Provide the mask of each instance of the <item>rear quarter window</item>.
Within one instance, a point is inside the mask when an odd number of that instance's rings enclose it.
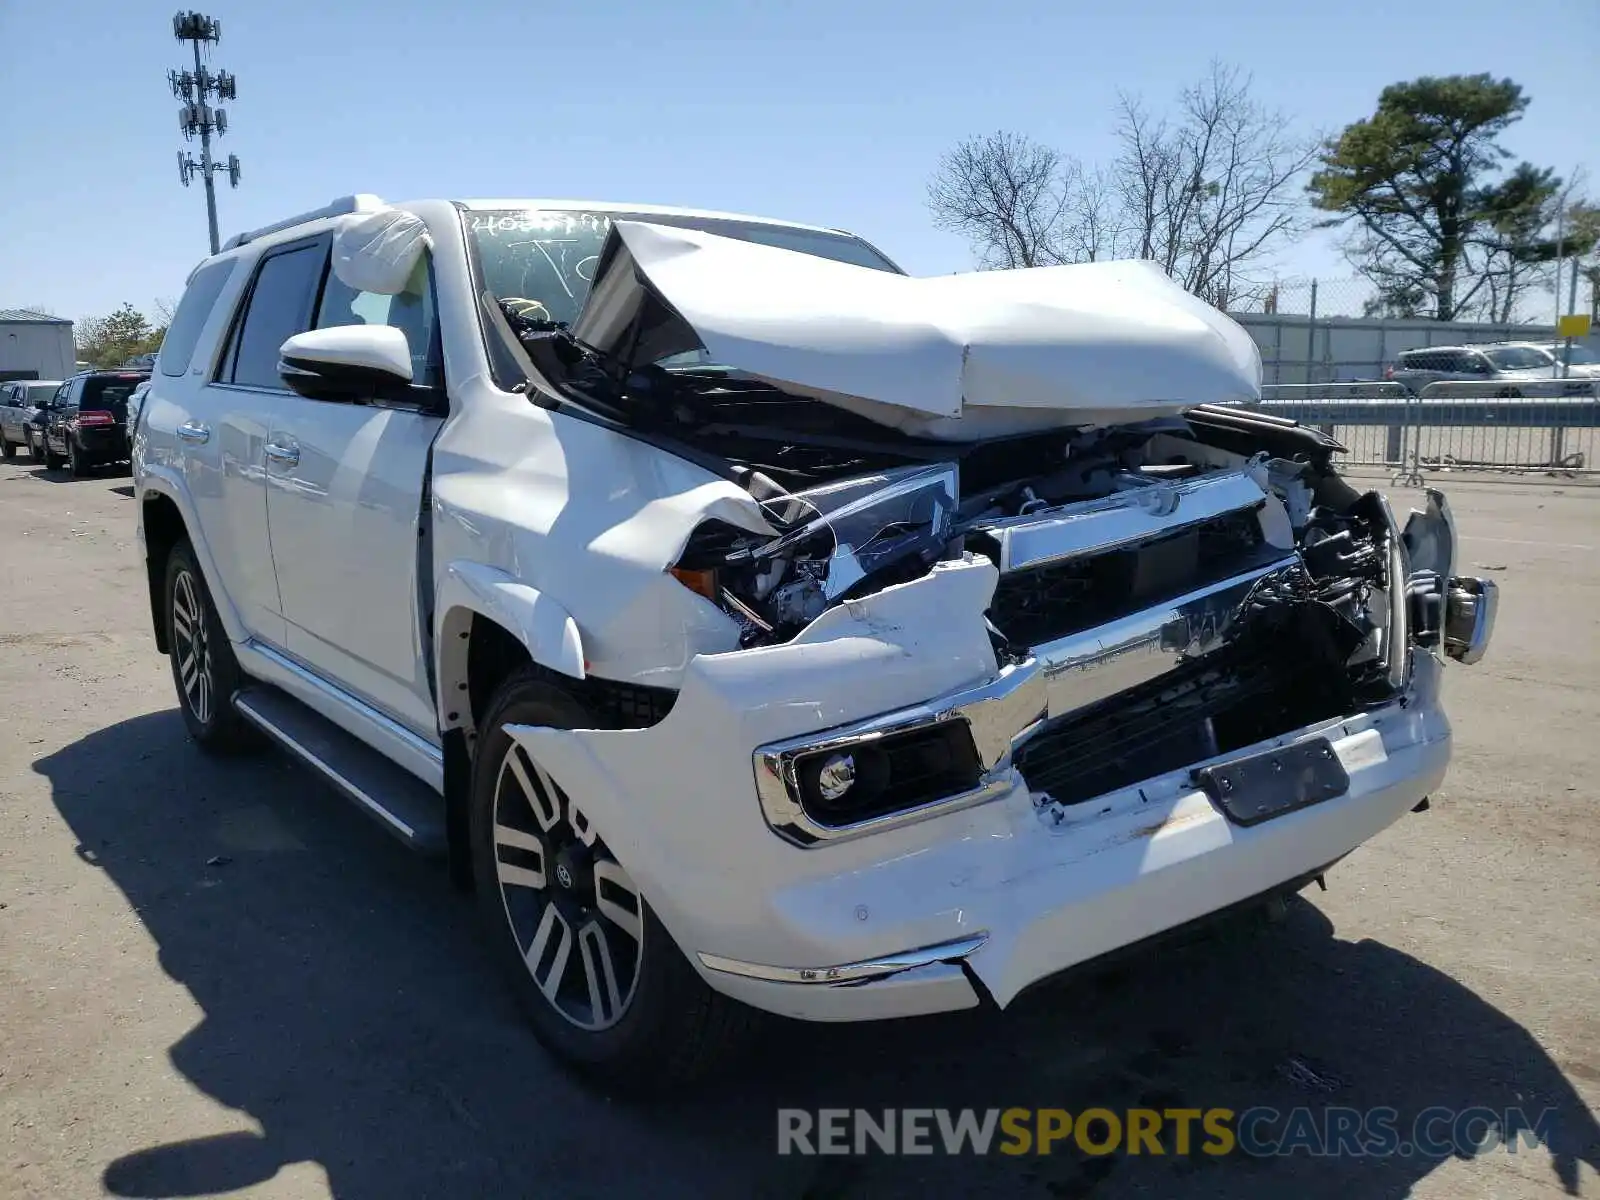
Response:
[[[235,258],[202,265],[192,278],[174,315],[160,349],[157,365],[162,374],[173,377],[181,377],[187,373],[200,336],[221,292],[231,276],[236,264]]]

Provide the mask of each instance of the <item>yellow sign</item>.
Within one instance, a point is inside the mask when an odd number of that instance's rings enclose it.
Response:
[[[1557,337],[1562,338],[1580,338],[1585,337],[1589,334],[1592,322],[1590,314],[1573,314],[1559,317],[1557,327]]]

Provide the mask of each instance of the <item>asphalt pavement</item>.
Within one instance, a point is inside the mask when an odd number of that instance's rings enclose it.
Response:
[[[301,768],[275,753],[226,762],[203,757],[186,739],[165,660],[155,652],[126,476],[75,481],[19,462],[0,465],[0,1067],[0,1196],[497,1197],[1091,1197],[1524,1197],[1600,1194],[1600,807],[1600,490],[1572,481],[1450,482],[1466,560],[1503,586],[1502,621],[1489,659],[1448,673],[1457,761],[1428,812],[1409,816],[1341,864],[1275,923],[1239,919],[1212,935],[1032,992],[1011,1009],[872,1026],[774,1025],[730,1077],[657,1105],[628,1104],[582,1087],[553,1066],[522,1026],[482,947],[471,902]],[[808,1158],[776,1154],[778,1108],[1231,1107],[1395,1108],[1403,1122],[1430,1108],[1552,1111],[1546,1146],[1468,1156],[1282,1157],[1086,1154]]]

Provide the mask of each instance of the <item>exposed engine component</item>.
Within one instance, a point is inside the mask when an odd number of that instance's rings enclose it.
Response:
[[[1002,573],[987,616],[998,656],[1015,659],[1046,646],[1076,656],[1083,636],[1112,659],[1138,646],[1144,622],[1156,629],[1164,656],[1143,668],[1157,699],[1186,677],[1162,674],[1192,664],[1208,680],[1230,663],[1230,695],[1255,696],[1245,663],[1277,659],[1296,663],[1286,714],[1336,712],[1353,698],[1391,693],[1398,677],[1391,626],[1410,600],[1392,601],[1393,536],[1380,501],[1344,485],[1328,464],[1333,447],[1320,434],[1242,412],[1221,411],[1190,422],[1168,420],[1030,438],[1000,454],[990,442],[943,464],[898,466],[788,492],[763,471],[750,471],[752,485],[776,536],[710,523],[696,531],[678,565],[715,579],[707,593],[740,625],[742,647],[786,641],[834,604],[920,576],[937,560],[973,553],[991,558]],[[1244,728],[1246,718],[1212,707],[1203,714],[1204,730],[1180,740],[1189,755],[1195,737],[1217,737],[1218,720]],[[1237,607],[1213,613],[1213,592]],[[1221,696],[1209,683],[1197,695]]]

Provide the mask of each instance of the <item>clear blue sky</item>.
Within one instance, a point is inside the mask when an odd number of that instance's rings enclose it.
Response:
[[[224,23],[212,61],[240,79],[223,148],[242,157],[244,185],[220,195],[222,236],[363,190],[397,200],[425,196],[580,196],[730,209],[848,227],[874,240],[915,274],[966,269],[971,259],[962,241],[932,229],[923,204],[926,178],[942,152],[961,136],[1007,127],[1092,162],[1110,156],[1111,109],[1120,88],[1162,105],[1215,56],[1253,72],[1258,97],[1293,114],[1307,131],[1331,130],[1370,112],[1383,84],[1424,74],[1489,71],[1523,83],[1533,104],[1505,141],[1516,154],[1565,173],[1586,160],[1592,193],[1600,190],[1596,68],[1600,61],[1600,2],[1557,0],[1522,10],[1480,0],[1441,6],[1356,0],[1293,4],[1284,0],[1148,0],[1141,4],[995,0],[610,0],[549,4],[532,0],[221,0],[199,7]],[[0,0],[0,178],[0,306],[41,303],[70,318],[176,295],[207,246],[202,189],[179,186],[174,153],[183,145],[164,73],[185,60],[170,31],[177,0]],[[1287,276],[1350,274],[1325,235],[1287,251],[1280,267]]]

